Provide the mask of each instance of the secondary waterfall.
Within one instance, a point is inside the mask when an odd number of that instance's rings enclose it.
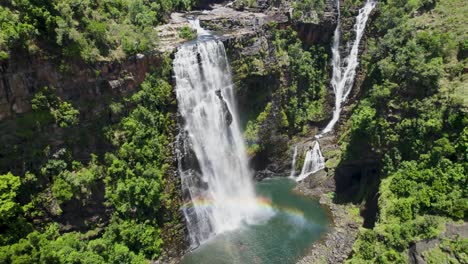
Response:
[[[303,166],[300,174],[296,179],[298,182],[303,180],[308,176],[313,173],[317,172],[325,167],[325,160],[321,152],[319,142],[315,141],[313,148],[307,151]]]
[[[359,10],[359,14],[356,18],[354,28],[356,36],[348,55],[345,59],[341,60],[340,45],[341,27],[340,0],[336,1],[338,13],[338,20],[337,26],[334,32],[334,38],[332,48],[332,58],[333,70],[331,82],[335,96],[335,106],[332,119],[321,133],[316,136],[317,139],[321,137],[328,132],[332,131],[340,116],[343,104],[346,100],[350,93],[354,83],[358,61],[359,46],[370,14],[377,3],[373,0],[367,0],[366,4]],[[309,175],[325,167],[324,158],[322,155],[318,141],[316,141],[312,150],[307,151],[303,167],[301,173],[295,180],[300,181],[304,179]]]
[[[342,105],[346,100],[354,84],[356,69],[358,65],[358,59],[359,45],[363,35],[369,15],[377,3],[373,0],[367,0],[366,4],[359,11],[354,28],[356,35],[350,51],[347,57],[343,60],[341,59],[340,50],[339,51],[340,46],[341,26],[340,24],[341,20],[339,0],[337,0],[338,19],[338,23],[334,33],[334,38],[332,48],[332,58],[333,70],[331,82],[335,95],[335,107],[332,120],[328,124],[321,134],[322,135],[331,131],[339,119],[342,109]]]
[[[291,169],[290,178],[294,177],[295,172],[295,168],[297,153],[297,146],[295,146],[293,154],[292,164],[291,165]]]
[[[185,44],[178,49],[173,62],[176,84],[176,90],[179,112],[185,122],[182,129],[186,136],[182,139],[182,133],[179,138],[184,146],[179,152],[179,171],[185,198],[192,200],[182,208],[187,222],[192,248],[197,246],[216,234],[235,229],[245,222],[250,223],[259,217],[254,187],[248,164],[245,146],[238,122],[238,115],[236,109],[230,70],[223,43],[213,37],[207,38],[205,31],[197,30],[205,36],[192,43]],[[190,168],[184,168],[181,160],[184,155],[189,155],[190,149],[195,157]]]

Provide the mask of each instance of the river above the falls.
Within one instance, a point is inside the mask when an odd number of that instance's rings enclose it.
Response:
[[[327,229],[329,220],[326,212],[316,200],[294,193],[292,190],[296,183],[292,180],[287,178],[274,178],[264,180],[255,184],[258,197],[258,203],[267,210],[274,210],[274,214],[271,218],[255,225],[246,225],[239,229],[220,234],[210,239],[193,251],[185,255],[182,260],[182,264],[202,264],[206,263],[219,264],[283,264],[296,263],[323,234]]]

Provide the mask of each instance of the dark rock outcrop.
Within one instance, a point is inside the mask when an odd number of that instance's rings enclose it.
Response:
[[[223,115],[227,125],[230,126],[233,120],[233,119],[232,115],[225,100],[224,99],[221,93],[221,90],[217,90],[216,93],[216,94],[220,100],[222,104],[223,111]]]
[[[424,253],[434,250],[439,248],[444,239],[449,239],[453,240],[460,239],[468,239],[468,224],[465,222],[461,224],[453,223],[446,223],[445,231],[443,232],[436,238],[426,240],[422,240],[411,244],[408,253],[408,259],[409,263],[414,264],[427,264],[428,262]],[[457,259],[457,256],[454,256],[450,251],[445,249],[446,253],[453,259]],[[458,259],[459,263],[463,263],[463,259]]]
[[[88,65],[81,62],[72,63],[65,65],[53,60],[43,59],[40,55],[14,54],[9,60],[1,62],[0,81],[0,121],[31,110],[30,100],[37,91],[46,86],[55,88],[56,94],[65,100],[76,101],[95,101],[99,103],[98,98],[107,96],[124,96],[134,91],[144,79],[150,67],[159,65],[160,59],[157,54],[145,56],[141,54],[133,56],[122,62],[99,62],[94,65]],[[91,113],[90,108],[82,107],[79,112]]]
[[[326,0],[326,6],[323,14],[319,20],[314,22],[298,21],[294,24],[295,29],[298,33],[298,35],[305,44],[323,43],[324,44],[329,43],[333,36],[333,34],[337,24],[337,14],[334,2],[333,0]]]

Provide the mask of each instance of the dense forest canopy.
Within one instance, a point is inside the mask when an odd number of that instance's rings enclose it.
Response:
[[[111,59],[122,59],[129,55],[150,50],[157,44],[158,38],[153,27],[166,21],[173,10],[188,10],[196,3],[189,0],[167,0],[161,1],[135,0],[108,0],[90,1],[56,0],[48,1],[32,0],[8,1],[3,2],[0,9],[0,59],[5,59],[20,48],[32,53],[45,53],[50,56],[64,59],[79,58],[91,63],[98,60]]]
[[[352,159],[365,151],[380,158],[382,180],[379,187],[378,218],[374,228],[362,231],[355,245],[351,263],[403,263],[408,261],[408,249],[412,243],[438,237],[445,228],[447,222],[465,220],[468,210],[468,155],[468,125],[466,89],[467,38],[464,14],[467,10],[464,1],[387,1],[380,4],[378,16],[371,27],[376,37],[369,38],[369,49],[364,58],[367,74],[365,85],[366,90],[356,107],[349,121],[349,127],[345,141],[345,159]],[[429,263],[463,263],[467,261],[467,239],[445,239],[440,247],[426,253]]]

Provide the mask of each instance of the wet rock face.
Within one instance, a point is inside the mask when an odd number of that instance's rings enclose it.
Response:
[[[174,152],[175,152],[174,156],[176,160],[173,162],[179,163],[177,166],[180,170],[185,171],[190,171],[189,173],[194,175],[197,174],[201,174],[201,170],[200,165],[191,145],[189,135],[187,131],[183,130],[182,126],[183,125],[179,126],[177,134],[178,134],[176,141],[174,145]]]
[[[217,89],[216,94],[220,100],[222,105],[223,111],[223,115],[227,125],[230,126],[233,120],[233,118],[231,112],[230,112],[227,104],[222,95],[220,90],[218,90]]]

